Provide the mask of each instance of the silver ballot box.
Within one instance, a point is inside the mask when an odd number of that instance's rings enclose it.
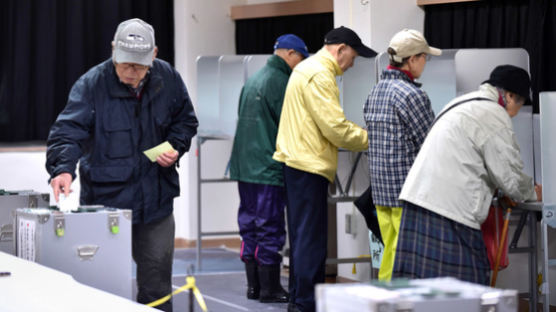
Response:
[[[14,224],[16,238],[15,243],[16,256],[35,262],[71,275],[78,282],[130,299],[132,295],[131,223],[132,211],[98,206],[81,206],[77,212],[62,212],[50,209],[17,209],[15,213]]]
[[[518,312],[518,290],[509,290],[497,289],[457,280],[453,278],[446,277],[444,278],[418,279],[414,280],[396,279],[389,283],[355,284],[319,284],[316,288],[316,294],[317,312],[431,312],[438,311],[461,312],[479,312],[483,311],[496,312]]]
[[[13,255],[15,255],[13,236],[13,213],[18,208],[38,208],[40,207],[45,208],[49,207],[49,200],[50,198],[48,193],[41,193],[29,190],[19,191],[12,191],[0,190],[0,251]]]

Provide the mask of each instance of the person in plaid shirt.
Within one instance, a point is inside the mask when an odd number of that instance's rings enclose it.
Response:
[[[430,55],[441,55],[441,50],[429,46],[422,34],[415,30],[405,29],[395,34],[391,40],[387,51],[390,58],[390,65],[382,73],[380,81],[372,89],[364,106],[364,113],[369,143],[368,154],[372,196],[376,209],[381,233],[384,243],[384,251],[379,273],[379,280],[387,280],[391,278],[402,210],[398,197],[406,177],[434,119],[434,113],[427,95],[415,80],[421,76]]]

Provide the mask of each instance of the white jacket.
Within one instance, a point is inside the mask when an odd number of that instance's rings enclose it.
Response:
[[[478,91],[467,94],[453,100],[444,109],[462,100],[478,97],[491,99],[493,101],[470,101],[453,108],[439,119],[429,132],[407,177],[399,198],[432,211],[445,217],[478,230],[487,217],[494,190],[499,188],[515,201],[537,200],[532,179],[523,172],[523,164],[513,130],[510,117],[504,108],[498,104],[498,93],[495,87],[483,83]]]

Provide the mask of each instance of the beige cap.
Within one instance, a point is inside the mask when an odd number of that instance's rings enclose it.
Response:
[[[403,29],[403,30],[394,35],[389,44],[389,48],[391,48],[395,51],[395,55],[390,55],[393,60],[397,62],[402,62],[404,58],[422,53],[426,53],[432,55],[439,56],[443,52],[439,49],[429,46],[426,40],[422,34],[418,31],[410,29]]]

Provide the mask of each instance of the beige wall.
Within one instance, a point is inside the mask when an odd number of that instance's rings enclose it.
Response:
[[[196,107],[196,60],[199,55],[212,55],[235,54],[235,25],[229,15],[231,6],[245,4],[245,0],[176,0],[174,4],[175,24],[175,64],[186,84],[194,105]],[[196,140],[193,141],[190,153],[185,155],[180,162],[180,174],[181,196],[175,200],[176,237],[195,240],[197,228],[197,189],[196,185],[197,171],[195,152],[196,146]],[[233,230],[237,228],[232,208],[237,209],[237,200],[229,185],[225,187],[218,201],[206,204],[212,206],[216,205],[222,208],[222,213],[216,217],[207,218],[204,228],[228,230]],[[228,155],[229,146],[217,146],[208,151],[208,155]],[[223,156],[218,162],[223,163],[227,162],[227,156]]]
[[[363,42],[369,45],[378,52],[382,52],[386,50],[389,40],[395,33],[404,28],[410,28],[423,31],[424,25],[424,10],[417,6],[415,0],[334,0],[334,25],[337,27],[343,25],[351,28],[359,34]]]

